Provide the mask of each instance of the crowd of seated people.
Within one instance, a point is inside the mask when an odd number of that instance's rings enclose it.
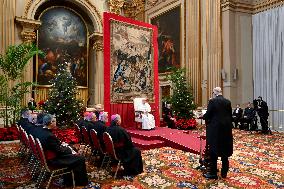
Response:
[[[21,117],[17,124],[34,137],[39,139],[42,145],[48,164],[61,167],[67,167],[74,172],[75,182],[77,186],[84,186],[88,184],[88,181],[86,169],[85,158],[77,153],[67,144],[59,140],[52,132],[56,127],[56,121],[55,117],[49,114],[43,113],[32,114],[32,111],[25,109],[21,112]],[[118,114],[111,116],[111,123],[109,127],[105,126],[109,115],[100,108],[99,112],[82,112],[86,109],[82,109],[81,114],[82,118],[77,123],[80,128],[86,128],[89,134],[92,129],[96,131],[102,148],[104,148],[103,133],[105,132],[109,133],[112,138],[117,157],[121,160],[124,170],[122,174],[135,176],[143,172],[143,165],[141,151],[133,145],[131,138],[127,131],[121,126],[121,119]],[[68,186],[72,185],[72,176],[68,174],[64,176],[64,184]]]
[[[84,121],[81,121],[81,127],[85,127],[88,132],[90,137],[90,132],[93,128],[96,131],[102,148],[104,148],[103,132],[109,133],[112,138],[117,157],[121,160],[124,168],[124,175],[135,175],[139,174],[143,172],[143,164],[142,160],[141,151],[133,145],[132,141],[130,136],[126,130],[120,126],[121,122],[121,118],[118,114],[111,116],[111,123],[109,127],[106,127],[106,123],[108,120],[108,116],[107,112],[100,112],[99,119],[96,118],[96,114],[92,112],[84,112]]]
[[[250,102],[249,102],[244,110],[244,112],[238,103],[236,107],[234,110],[232,115],[234,124],[234,128],[238,128],[241,130],[256,130],[257,125],[256,124],[256,113]]]
[[[255,100],[253,104],[249,102],[243,112],[242,108],[241,110],[239,103],[234,110],[232,115],[233,117],[234,126],[235,128],[239,128],[241,130],[250,130],[252,131],[257,130],[257,116],[259,117],[262,129],[262,133],[266,134],[269,132],[268,121],[268,115],[269,117],[267,102],[263,101],[261,97],[257,97],[259,98]]]
[[[31,134],[34,138],[38,138],[40,141],[44,151],[46,160],[48,164],[58,167],[67,167],[74,172],[74,179],[77,186],[86,186],[88,183],[87,173],[86,169],[85,158],[77,153],[69,146],[65,143],[61,142],[51,131],[56,128],[56,120],[53,115],[41,113],[37,114],[37,122],[35,123],[32,122],[33,115],[31,113],[29,109],[23,109],[21,117],[17,124],[22,127],[27,133],[27,134]],[[71,175],[64,175],[64,183],[66,186],[70,186],[73,184]]]

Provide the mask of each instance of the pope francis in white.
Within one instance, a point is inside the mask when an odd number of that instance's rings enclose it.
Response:
[[[147,101],[146,97],[145,99],[143,99],[141,104],[138,107],[138,111],[141,111],[142,113],[142,128],[143,130],[147,130],[154,129],[155,127],[155,120],[153,115],[151,113],[150,115],[151,109],[150,105],[145,101]]]

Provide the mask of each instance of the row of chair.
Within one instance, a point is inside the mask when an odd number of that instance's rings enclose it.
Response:
[[[49,165],[46,160],[45,154],[42,147],[40,140],[38,138],[34,139],[35,138],[31,135],[27,135],[26,131],[20,126],[17,126],[17,127],[19,131],[20,140],[21,144],[19,152],[21,156],[25,158],[26,161],[28,161],[28,170],[30,171],[31,175],[32,178],[37,180],[35,185],[39,188],[41,188],[42,183],[47,175],[49,175],[48,184],[47,182],[46,189],[49,188],[51,182],[54,177],[62,176],[62,175],[71,173],[73,182],[73,188],[75,188],[75,183],[73,170],[70,170],[66,167],[60,167],[60,168]],[[37,179],[36,178],[36,174],[39,173]]]
[[[116,178],[117,174],[118,171],[121,165],[121,161],[117,156],[115,150],[113,141],[111,136],[106,132],[103,133],[103,139],[105,147],[103,149],[102,147],[96,131],[93,129],[90,130],[90,136],[85,126],[80,129],[78,125],[75,125],[76,131],[78,134],[80,139],[84,144],[87,149],[83,151],[86,152],[90,149],[87,148],[91,148],[91,154],[94,154],[94,152],[98,152],[96,154],[97,156],[99,152],[100,153],[104,156],[100,167],[101,168],[103,167],[105,163],[107,163],[106,167],[108,168],[109,165],[112,159],[116,160],[118,162],[114,176],[114,180]],[[108,161],[105,160],[109,159],[108,160]]]

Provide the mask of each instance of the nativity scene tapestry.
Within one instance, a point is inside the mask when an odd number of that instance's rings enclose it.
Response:
[[[110,90],[111,102],[133,102],[133,98],[140,97],[147,97],[151,103],[153,102],[154,94],[154,63],[153,32],[152,28],[148,28],[117,20],[110,20]]]
[[[111,13],[104,12],[104,17],[104,67],[104,110],[112,114],[120,113],[124,127],[133,127],[135,124],[135,120],[133,99],[138,98],[143,98],[147,97],[155,118],[156,126],[159,126],[159,89],[158,66],[158,45],[157,38],[158,32],[156,26]]]
[[[87,81],[88,75],[88,42],[87,38],[88,34],[88,31],[83,19],[75,12],[73,10],[62,7],[54,7],[44,11],[41,15],[40,19],[42,23],[38,31],[38,48],[45,52],[46,56],[43,58],[38,58],[36,78],[36,82],[41,86],[46,85],[50,85],[50,80],[53,79],[58,69],[58,65],[62,62],[67,62],[67,69],[77,81],[77,85],[87,87],[88,79]]]

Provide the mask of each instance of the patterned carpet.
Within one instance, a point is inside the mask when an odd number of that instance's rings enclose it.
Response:
[[[234,130],[234,153],[230,160],[230,169],[227,179],[207,180],[203,178],[201,172],[195,169],[198,165],[199,156],[194,154],[189,153],[167,147],[143,151],[144,169],[144,173],[134,178],[130,177],[120,177],[119,179],[113,180],[109,172],[103,169],[99,171],[92,163],[88,162],[88,174],[91,182],[87,188],[120,189],[151,188],[209,188],[213,189],[228,188],[256,188],[260,189],[277,188],[284,188],[284,158],[283,154],[284,148],[284,133],[273,133],[273,135],[262,135],[257,133],[251,134],[250,132]],[[9,188],[35,188],[33,183],[29,180],[29,176],[17,157],[15,157],[18,146],[17,142],[8,144],[0,144],[0,187]],[[51,188],[60,188],[53,184]]]

